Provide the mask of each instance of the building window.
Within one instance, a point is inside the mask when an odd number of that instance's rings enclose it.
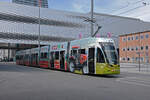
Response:
[[[136,57],[136,61],[138,61],[139,57]]]
[[[149,63],[149,57],[146,57],[145,59],[146,63]]]
[[[144,58],[142,57],[141,56],[139,60],[139,57],[136,57],[136,62],[141,61],[139,62],[144,62]]]
[[[135,60],[135,58],[133,56],[132,59],[133,63]]]
[[[146,57],[150,56],[149,55],[149,53],[147,52],[145,52]]]
[[[141,50],[145,49],[143,48],[145,47],[141,46]]]
[[[128,37],[128,42],[130,39],[130,37]]]
[[[138,49],[138,47],[136,47],[136,52]]]
[[[149,38],[149,34],[146,34],[145,37],[148,38]]]
[[[134,51],[134,48],[132,46],[131,50]]]
[[[131,40],[134,40],[134,36],[133,37],[132,35]]]
[[[123,38],[124,43],[126,40],[126,38]]]
[[[145,49],[148,50],[148,46],[146,46]]]
[[[127,61],[130,61],[130,58],[127,58]]]
[[[127,48],[127,51],[130,51],[130,48]]]
[[[144,58],[142,56],[140,59],[141,62],[144,62]]]
[[[123,61],[125,61],[125,58],[122,58]]]
[[[144,37],[145,36],[141,35],[141,39],[144,39]]]
[[[123,51],[126,51],[126,48],[123,48]]]
[[[138,36],[136,36],[136,40],[138,40]]]

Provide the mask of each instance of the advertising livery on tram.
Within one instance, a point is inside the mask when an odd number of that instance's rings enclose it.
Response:
[[[16,64],[28,66],[34,66],[46,68],[55,69],[73,72],[73,73],[86,74],[96,74],[103,75],[120,74],[120,69],[119,60],[118,56],[117,51],[114,45],[114,41],[112,39],[108,38],[84,38],[86,39],[74,40],[69,42],[57,43],[52,43],[47,46],[44,46],[40,48],[40,52],[39,53],[39,48],[35,48],[26,50],[18,51],[16,54]]]

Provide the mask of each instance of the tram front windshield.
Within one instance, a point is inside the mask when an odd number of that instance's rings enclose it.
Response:
[[[114,64],[118,64],[118,59],[117,52],[116,51],[113,43],[100,43],[101,46],[103,50],[105,57],[106,55],[106,60],[107,60],[109,64],[113,65]]]

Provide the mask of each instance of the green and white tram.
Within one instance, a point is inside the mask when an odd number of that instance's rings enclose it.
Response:
[[[70,57],[73,56],[80,55],[80,57],[73,57],[76,59],[73,61],[70,60],[70,68],[72,72],[74,71],[77,72],[79,71],[75,69],[80,69],[81,66],[82,70],[82,73],[85,74],[102,74],[100,75],[109,74],[119,74],[120,72],[120,68],[118,56],[117,51],[114,45],[114,41],[112,39],[108,38],[86,38],[88,39],[75,40],[71,42],[70,46],[71,50]],[[83,64],[81,63],[84,62]],[[85,61],[82,61],[83,60]],[[80,71],[81,73],[81,70]]]

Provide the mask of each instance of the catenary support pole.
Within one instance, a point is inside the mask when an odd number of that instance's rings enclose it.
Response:
[[[93,17],[94,5],[94,0],[91,0],[91,37],[93,34],[93,30],[94,32],[93,25]]]

